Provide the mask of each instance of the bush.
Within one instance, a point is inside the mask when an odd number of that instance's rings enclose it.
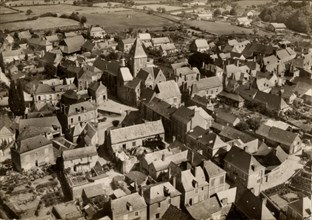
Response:
[[[38,17],[57,17],[57,14],[56,13],[47,12],[47,13],[42,14]]]
[[[26,15],[29,15],[33,13],[34,12],[30,9],[29,8],[26,12]]]
[[[235,126],[235,128],[241,131],[245,131],[249,130],[249,125],[245,122],[243,121],[241,122]]]

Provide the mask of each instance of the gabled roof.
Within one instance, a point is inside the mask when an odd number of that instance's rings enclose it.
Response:
[[[98,184],[94,185],[86,187],[83,188],[84,194],[85,194],[87,198],[93,198],[97,196],[104,195],[105,193],[104,189],[103,189],[101,184]]]
[[[205,48],[209,48],[209,47],[208,43],[206,39],[196,39],[194,42],[197,48],[200,49]]]
[[[248,175],[253,172],[259,167],[259,168],[263,168],[263,166],[250,154],[239,148],[233,145],[231,149],[223,160],[234,166],[242,171]]]
[[[283,23],[271,23],[272,26],[277,29],[286,29],[286,25]]]
[[[13,123],[10,118],[6,115],[2,114],[0,114],[0,132],[4,127],[7,128],[13,135],[13,128],[12,130],[13,124]]]
[[[308,197],[304,197],[296,201],[289,204],[289,208],[296,212],[304,219],[311,217],[312,204],[311,199],[308,198]]]
[[[184,106],[179,107],[173,114],[172,117],[173,118],[182,122],[187,123],[194,117],[195,113],[195,111]]]
[[[38,84],[38,85],[34,92],[36,95],[39,94],[50,94],[55,92],[53,90],[49,85],[45,84]]]
[[[147,58],[147,55],[145,51],[144,50],[141,40],[138,38],[137,37],[129,53],[130,57],[135,58],[133,59],[140,58]]]
[[[171,106],[171,105],[164,101],[156,97],[154,97],[150,102],[146,104],[146,107],[165,118],[170,119],[170,117],[176,110],[176,108]]]
[[[165,183],[159,183],[152,185],[150,185],[144,190],[143,195],[144,198],[146,203],[150,205],[160,202],[167,199],[167,197],[175,197],[181,195],[181,193],[174,187],[168,182],[163,182]]]
[[[144,41],[145,40],[151,40],[151,36],[150,33],[139,33],[138,36],[138,38]]]
[[[98,26],[93,26],[92,28],[91,26],[90,32],[105,32],[104,29]]]
[[[161,46],[160,47],[162,51],[165,51],[176,50],[175,44],[173,43],[167,43],[165,44],[161,44]]]
[[[208,177],[210,178],[208,179],[221,175],[225,175],[226,173],[226,171],[221,168],[214,163],[210,160],[206,161],[204,161],[203,167],[205,172],[206,172]]]
[[[141,79],[136,77],[137,78],[132,79],[134,80],[129,81],[124,85],[127,87],[133,89],[138,88],[141,84],[142,79],[141,81]]]
[[[267,106],[270,109],[279,111],[289,107],[286,102],[282,99],[282,97],[277,95],[271,94],[266,93],[261,91],[258,91],[255,96],[253,100]]]
[[[133,78],[133,77],[128,67],[121,67],[120,70],[120,74],[122,78],[123,82],[128,82],[134,79]]]
[[[268,219],[272,220],[276,219],[262,201],[262,200],[259,196],[257,197],[249,190],[248,189],[244,191],[242,195],[235,204],[235,205],[239,210],[241,212],[249,219]]]
[[[82,49],[84,49],[88,51],[90,51],[94,48],[95,44],[90,40],[86,40],[82,46]]]
[[[225,126],[219,134],[220,136],[230,140],[235,139],[240,139],[245,143],[247,143],[254,140],[255,138],[251,136],[246,133],[240,131],[232,127],[226,126]]]
[[[127,195],[120,198],[114,199],[116,200],[111,200],[111,209],[114,217],[115,216],[119,216],[124,215],[130,213],[134,212],[132,211],[137,211],[142,209],[146,207],[146,202],[145,204],[144,198],[137,193],[132,193],[134,194]],[[130,209],[126,206],[132,206],[132,209],[128,210]]]
[[[181,95],[181,93],[177,83],[173,80],[168,80],[170,81],[166,81],[158,83],[157,84],[155,90],[158,98],[163,99],[161,100],[167,99],[173,97],[180,97]]]
[[[19,127],[18,128],[21,133],[25,128],[30,127],[37,127],[41,128],[46,127],[61,127],[60,123],[57,117],[55,116],[51,116],[49,117],[32,118],[24,119],[20,119],[19,123]]]
[[[139,139],[140,138],[152,136],[165,133],[164,132],[164,128],[162,123],[161,120],[157,120],[159,121],[153,121],[131,126],[120,128],[115,129],[110,131],[110,136],[111,144],[115,144],[127,141]]]
[[[207,200],[202,201],[198,203],[194,204],[190,206],[186,206],[186,209],[189,214],[195,219],[211,219],[214,214],[218,216],[222,209],[222,207],[218,200],[216,196],[213,196]]]
[[[154,67],[149,67],[141,68],[137,75],[140,79],[145,80],[149,77],[147,76],[151,76],[153,80],[155,80],[159,74],[163,74],[162,70],[160,68],[156,67],[152,66]]]
[[[18,146],[17,151],[20,153],[24,153],[32,150],[37,149],[43,146],[45,146],[51,144],[51,141],[46,138],[45,136],[40,134],[41,135],[34,136],[26,139],[20,140],[17,144]]]
[[[66,107],[66,115],[69,116],[82,113],[84,111],[89,111],[96,110],[96,108],[92,103],[88,101],[83,101],[85,102],[82,102],[70,105],[67,109]]]
[[[159,37],[157,38],[152,38],[152,42],[154,45],[157,44],[161,44],[170,43],[170,41],[168,37]]]
[[[194,167],[192,171],[190,169],[182,171],[181,174],[181,182],[184,193],[194,189],[196,187],[194,184],[195,181],[198,185],[197,187],[200,187],[206,186],[208,185],[208,181],[207,183],[206,178],[203,169],[199,166],[195,167]]]
[[[288,58],[290,55],[287,51],[288,50],[283,49],[281,50],[276,51],[276,53],[277,57],[281,60]]]
[[[200,91],[214,88],[218,87],[222,87],[222,83],[219,77],[215,76],[213,77],[203,78],[199,80],[194,84],[193,85],[193,89],[192,93],[195,93]]]
[[[68,50],[65,52],[72,53],[77,52],[81,50],[82,45],[83,45],[85,40],[83,36],[82,35],[78,35],[73,37],[67,38],[65,38],[60,44],[60,45],[64,45],[68,47]]]
[[[189,214],[185,212],[173,205],[170,205],[169,207],[162,217],[162,220],[170,220],[174,219],[185,220],[195,220]]]
[[[64,151],[63,150],[62,157],[64,161],[68,161],[72,160],[85,158],[94,156],[98,155],[97,150],[95,146],[89,146],[87,147],[77,148]]]

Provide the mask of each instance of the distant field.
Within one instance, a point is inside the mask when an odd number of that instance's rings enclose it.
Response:
[[[26,17],[25,13],[19,13],[15,14],[6,14],[0,15],[0,23],[11,21],[26,19],[27,19],[27,15]],[[1,24],[0,28],[2,26]]]
[[[47,28],[54,28],[73,25],[77,25],[80,24],[76,21],[70,19],[66,19],[51,17],[47,17],[43,18],[38,18],[37,20],[18,22],[3,24],[1,24],[0,28],[2,29],[15,30],[24,28],[27,29],[31,29],[35,30]]]
[[[156,4],[162,2],[159,0],[134,0],[135,4]]]
[[[235,2],[236,3],[243,8],[245,8],[249,6],[256,5],[254,6],[261,5],[268,3],[273,1],[270,0],[244,0]]]
[[[93,6],[100,7],[108,7],[108,4],[110,3],[112,7],[118,6],[122,6],[122,4],[120,3],[114,2],[103,2],[101,3],[94,3]]]
[[[168,11],[171,11],[183,9],[183,7],[175,6],[168,5],[162,4],[149,4],[145,5],[138,5],[134,6],[134,8],[143,9],[145,7],[149,9],[151,9],[155,11],[158,9],[156,8],[162,7],[160,8],[165,8],[167,12]]]
[[[8,8],[1,6],[0,7],[0,14],[5,14],[12,13],[16,12],[16,11],[9,8]]]
[[[152,27],[150,28],[159,27],[170,24],[170,22],[166,19],[146,14],[142,12],[128,11],[123,11],[121,12],[108,13],[98,14],[85,14],[83,11],[79,14],[87,16],[87,23],[94,25],[100,25],[104,27],[108,32],[122,31],[128,28],[145,28]]]
[[[237,33],[244,33],[249,34],[254,32],[250,29],[243,28],[236,26],[231,25],[226,23],[216,22],[201,21],[193,20],[188,20],[184,22],[191,26],[197,27],[208,32],[214,33],[217,34],[230,34],[234,32]]]
[[[5,5],[14,7],[16,6],[31,5],[35,5],[40,4],[38,5],[45,4],[49,4],[47,5],[54,4],[64,3],[64,0],[53,0],[55,1],[51,0],[50,2],[44,2],[44,0],[19,0],[17,1],[9,1],[5,2]]]

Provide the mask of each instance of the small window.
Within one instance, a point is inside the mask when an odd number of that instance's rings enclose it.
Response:
[[[132,143],[133,148],[135,145],[136,147],[136,142],[135,141],[133,142]]]
[[[158,202],[158,206],[160,209],[161,206],[161,202]]]
[[[139,216],[139,212],[135,212],[135,216]]]
[[[71,123],[73,123],[73,118],[71,118]]]
[[[81,121],[81,116],[78,116],[78,121]]]
[[[157,213],[156,215],[156,219],[159,219],[160,217],[160,213]]]

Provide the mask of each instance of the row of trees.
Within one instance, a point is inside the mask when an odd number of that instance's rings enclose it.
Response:
[[[272,8],[264,8],[262,11],[259,16],[263,21],[270,22],[274,22],[283,23],[290,29],[298,32],[305,33],[310,33],[312,28],[312,12],[310,7],[308,7],[307,3],[296,3],[290,2],[292,3],[288,3],[280,4]]]

